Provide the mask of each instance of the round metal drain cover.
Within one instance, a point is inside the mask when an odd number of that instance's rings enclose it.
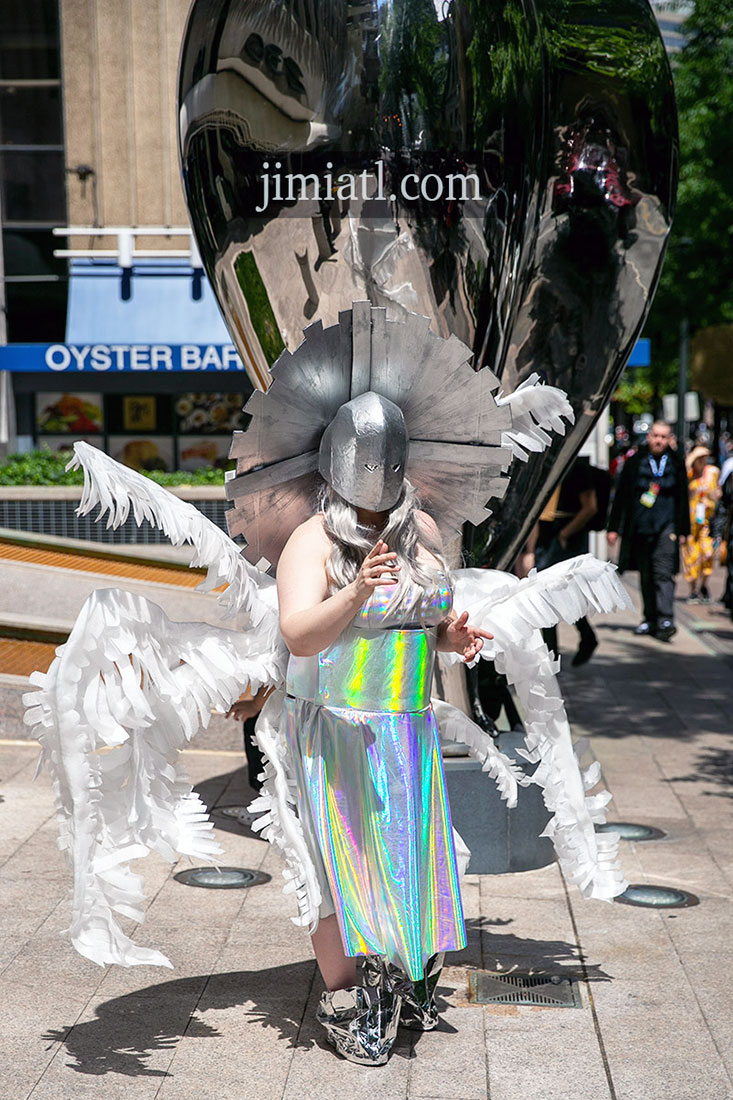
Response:
[[[667,833],[657,828],[645,825],[627,822],[610,822],[596,826],[595,831],[599,833],[617,833],[622,840],[639,841],[657,840],[664,837]]]
[[[235,821],[239,824],[249,828],[256,815],[252,815],[247,807],[243,805],[233,805],[227,806],[215,807],[209,815],[213,818],[219,817]]]
[[[625,892],[615,897],[614,901],[624,904],[641,907],[662,908],[679,908],[693,906],[699,904],[699,898],[692,894],[681,889],[642,884],[630,884]]]
[[[255,886],[270,881],[270,876],[262,872],[244,868],[228,867],[200,867],[185,870],[178,873],[174,876],[175,880],[189,886],[214,889],[235,889]]]

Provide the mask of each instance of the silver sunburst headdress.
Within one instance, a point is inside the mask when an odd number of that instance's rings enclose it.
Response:
[[[549,386],[536,386],[536,376],[508,397],[498,393],[499,381],[487,367],[475,372],[471,366],[472,351],[454,336],[444,339],[430,332],[428,318],[412,313],[397,321],[387,320],[386,309],[371,306],[369,302],[354,302],[352,309],[340,313],[338,324],[324,329],[319,321],[305,330],[303,343],[293,352],[284,351],[272,368],[273,382],[266,393],[255,392],[245,407],[252,420],[245,431],[235,433],[229,456],[236,459],[236,471],[227,479],[226,496],[234,505],[227,513],[230,534],[246,537],[245,555],[250,562],[275,564],[293,528],[312,515],[314,491],[318,481],[319,448],[323,434],[343,405],[370,390],[396,405],[403,414],[409,438],[409,455],[405,475],[415,485],[423,505],[446,535],[459,531],[466,520],[478,525],[491,514],[487,501],[502,498],[508,485],[507,471],[513,457],[525,458],[528,450],[542,450],[550,441],[548,429],[564,433],[563,417],[572,421],[572,411],[563,393]]]

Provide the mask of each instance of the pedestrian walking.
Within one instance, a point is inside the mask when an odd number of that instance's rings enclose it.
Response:
[[[690,533],[690,520],[686,470],[682,459],[673,448],[671,426],[663,421],[655,421],[647,436],[646,445],[625,463],[619,477],[608,523],[608,544],[613,548],[620,536],[619,571],[638,570],[643,603],[643,620],[634,632],[639,635],[651,635],[668,642],[677,630],[674,624],[674,578],[679,569],[679,549]]]
[[[714,545],[711,524],[719,496],[718,481],[718,469],[711,462],[711,453],[707,447],[698,444],[689,454],[686,461],[689,483],[690,536],[683,547],[682,557],[685,580],[690,585],[689,602],[709,602],[710,598],[707,582],[712,573],[714,552]]]

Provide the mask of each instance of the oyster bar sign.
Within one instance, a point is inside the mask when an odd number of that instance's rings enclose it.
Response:
[[[58,344],[13,344],[0,347],[0,370],[19,372],[89,373],[142,372],[213,372],[244,371],[243,365],[234,345],[106,344]]]

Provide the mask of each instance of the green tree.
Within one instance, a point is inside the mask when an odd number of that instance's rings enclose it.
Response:
[[[688,316],[692,332],[711,325],[733,322],[733,0],[696,0],[693,12],[683,26],[688,42],[673,63],[680,128],[680,178],[677,209],[666,262],[644,335],[651,337],[653,361],[649,379],[659,394],[675,390],[680,318]]]
[[[427,127],[430,133],[430,120],[435,121],[436,109],[442,98],[445,69],[442,29],[432,0],[396,0],[383,27],[381,41],[381,70],[380,81],[384,111],[400,115],[403,125],[414,128],[415,132],[402,135],[402,140],[407,144],[412,144],[420,127]]]

